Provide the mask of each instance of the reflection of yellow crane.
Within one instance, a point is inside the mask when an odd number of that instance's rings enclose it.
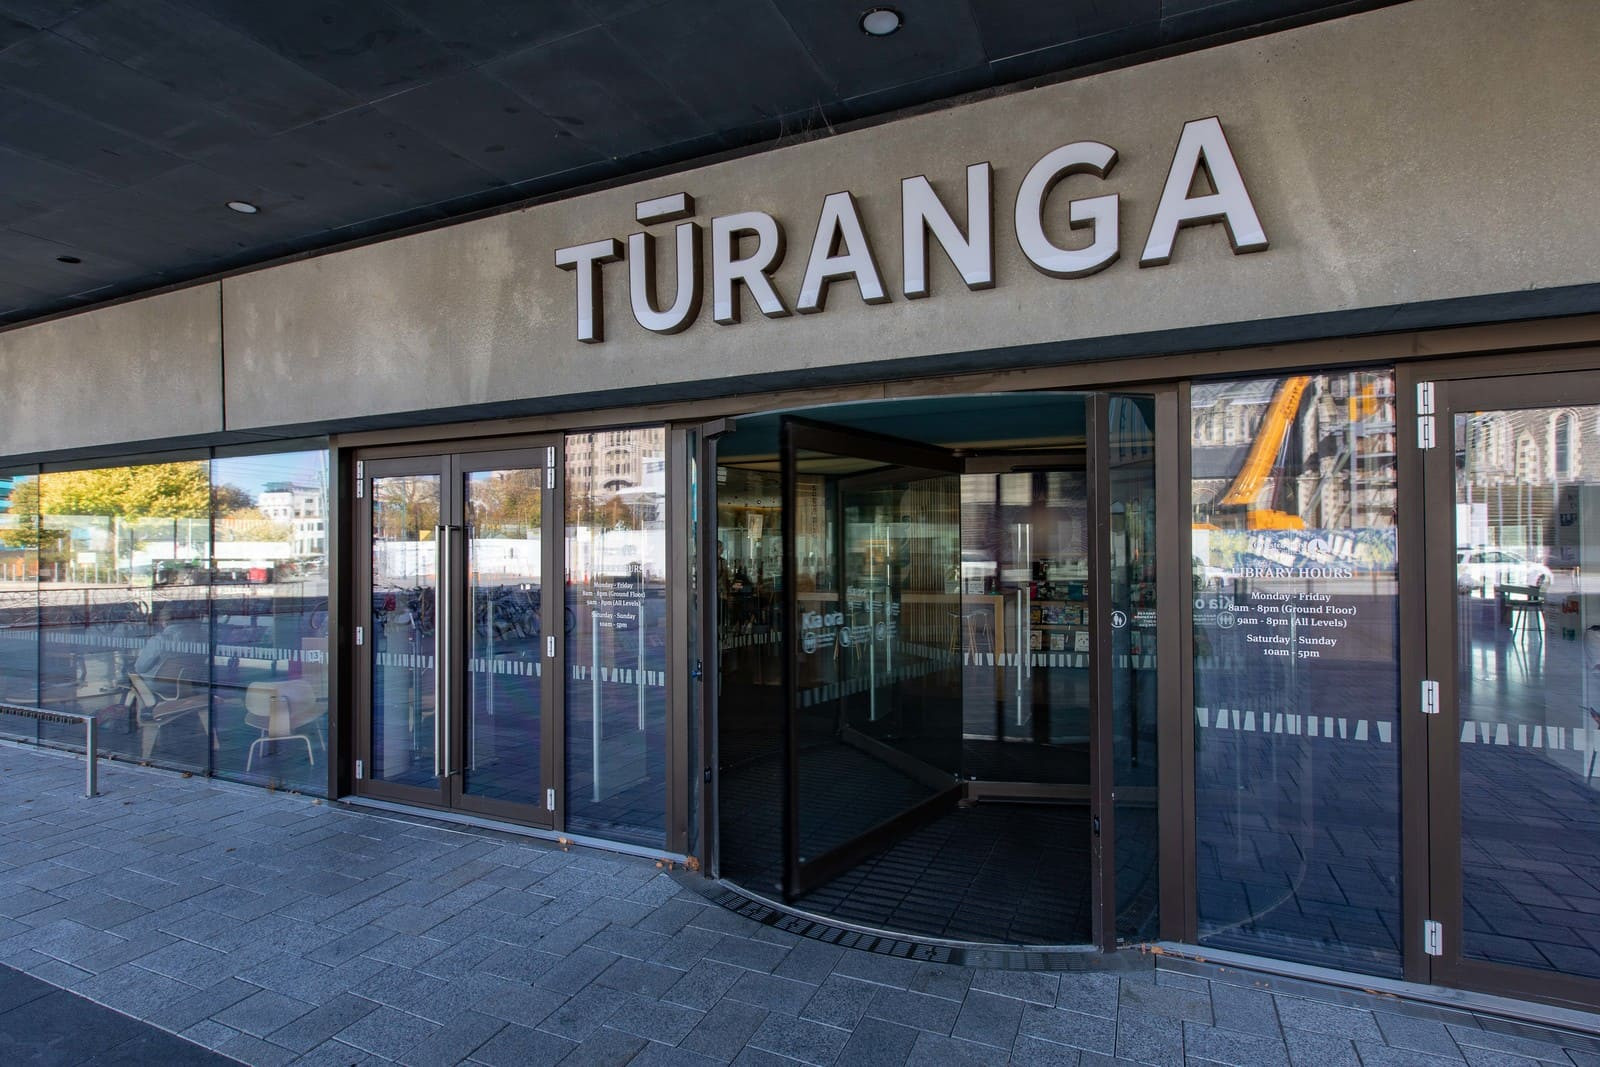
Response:
[[[1258,529],[1299,529],[1305,526],[1302,518],[1276,510],[1252,507],[1272,470],[1311,378],[1307,376],[1294,376],[1282,381],[1267,409],[1239,473],[1227,492],[1219,501],[1219,505],[1251,508],[1247,520],[1250,527]]]

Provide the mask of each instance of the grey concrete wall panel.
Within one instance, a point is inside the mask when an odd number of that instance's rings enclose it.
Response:
[[[214,433],[223,429],[221,339],[218,284],[210,283],[0,333],[0,392],[7,400],[7,417],[0,421],[0,455],[18,455],[62,449]]]
[[[783,368],[836,376],[845,367],[933,355],[1178,331],[1238,324],[1242,334],[1273,320],[1593,283],[1600,278],[1600,232],[1594,205],[1594,147],[1600,136],[1600,6],[1560,0],[1419,0],[1359,15],[994,99],[225,280],[228,428],[248,429],[721,379],[746,381]],[[691,327],[668,337],[639,328],[630,312],[626,262],[604,267],[606,342],[584,345],[575,340],[574,274],[554,266],[555,248],[635,233],[634,202],[683,191],[695,196],[697,222],[741,211],[769,211],[786,226],[788,245],[776,288],[793,307],[824,196],[846,188],[854,193],[892,300],[868,307],[850,282],[834,285],[824,313],[764,319],[746,297],[741,324],[714,323],[709,293]],[[1057,187],[1049,203],[1059,217],[1068,198],[1121,194],[1121,259],[1087,278],[1046,277],[1021,256],[1011,212],[1022,176],[1046,151],[1076,140],[1102,140],[1120,154],[1106,182],[1078,174]],[[1235,256],[1219,224],[1181,230],[1171,263],[1141,269],[1138,261],[1184,121],[1219,115],[1272,245],[1267,251]],[[994,163],[996,287],[969,292],[939,250],[931,252],[933,296],[917,301],[901,297],[900,179],[923,173],[960,216],[965,167],[984,160]],[[662,293],[672,292],[672,242],[657,241]]]

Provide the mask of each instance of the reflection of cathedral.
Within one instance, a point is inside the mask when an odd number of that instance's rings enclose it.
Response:
[[[1197,385],[1192,392],[1192,504],[1194,522],[1222,528],[1281,529],[1340,529],[1393,526],[1396,512],[1395,404],[1393,380],[1390,372],[1354,372]]]
[[[1457,428],[1457,447],[1467,461],[1465,469],[1475,485],[1593,481],[1600,472],[1600,413],[1591,407],[1490,412],[1465,417]]]
[[[1516,545],[1538,555],[1558,541],[1555,530],[1555,503],[1561,486],[1600,481],[1600,410],[1593,408],[1542,409],[1478,413],[1459,419],[1455,431],[1458,477],[1457,504],[1468,527],[1457,539],[1474,544]]]

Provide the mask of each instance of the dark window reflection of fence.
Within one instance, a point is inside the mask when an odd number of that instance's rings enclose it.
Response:
[[[1198,385],[1192,391],[1194,667],[1198,916],[1202,943],[1390,975],[1400,971],[1398,712],[1399,697],[1395,514],[1395,398],[1392,372],[1360,371]]]

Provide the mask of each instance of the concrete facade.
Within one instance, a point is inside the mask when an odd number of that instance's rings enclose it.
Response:
[[[886,376],[885,363],[980,352],[956,365],[976,370],[1050,358],[1094,358],[1098,339],[1150,336],[1142,352],[1185,351],[1185,331],[1292,321],[1282,336],[1328,334],[1305,317],[1595,284],[1600,242],[1591,203],[1593,145],[1600,130],[1600,78],[1589,59],[1600,47],[1600,12],[1558,0],[1518,4],[1514,16],[1494,0],[1418,0],[1347,18],[953,108],[850,133],[237,276],[214,283],[0,335],[0,361],[23,415],[8,422],[0,451],[15,454],[219,430],[264,430],[478,405],[543,401],[547,409],[594,407],[590,393],[692,384],[733,393],[780,372],[785,382]],[[672,337],[643,330],[630,313],[626,261],[603,268],[607,340],[595,346],[576,341],[575,275],[554,266],[556,248],[642,231],[657,234],[663,294],[670,300],[672,225],[635,223],[634,202],[685,190],[696,198],[696,222],[743,211],[768,211],[786,228],[787,250],[773,282],[792,308],[825,195],[853,191],[890,300],[869,307],[850,280],[836,283],[823,313],[764,319],[746,294],[742,324],[712,322],[710,284],[694,324]],[[1171,263],[1144,268],[1137,263],[1185,121],[1218,115],[1270,241],[1267,251],[1235,256],[1219,224],[1181,229]],[[1073,175],[1046,202],[1051,232],[1061,244],[1087,244],[1061,220],[1068,199],[1119,193],[1121,259],[1090,277],[1060,279],[1036,271],[1019,251],[1012,213],[1022,175],[1047,151],[1078,140],[1102,140],[1120,153],[1107,179]],[[930,251],[933,296],[913,301],[902,296],[900,180],[926,174],[959,222],[965,215],[965,167],[992,162],[996,287],[969,292],[936,244]],[[118,388],[41,386],[34,367],[59,365],[63,347],[104,354],[119,373]]]
[[[219,285],[210,283],[99,310],[0,333],[0,388],[8,400],[8,416],[0,426],[0,454],[17,454],[211,433],[224,429],[222,402],[221,322],[218,313]]]

